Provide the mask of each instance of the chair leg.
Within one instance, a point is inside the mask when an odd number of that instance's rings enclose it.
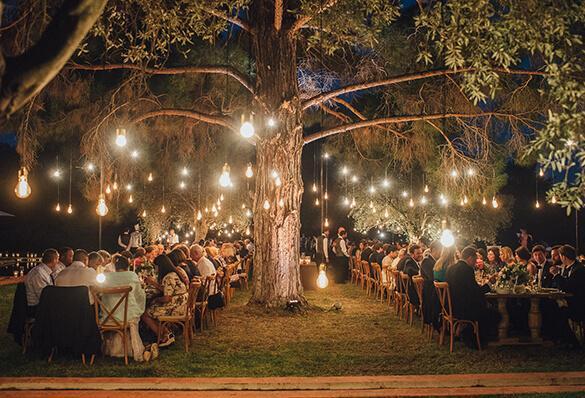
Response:
[[[454,332],[454,326],[451,322],[450,325],[450,353],[454,352],[453,351],[454,337],[455,330]]]
[[[124,329],[122,333],[123,343],[124,360],[126,367],[128,364],[128,354],[127,339],[127,335],[126,330],[128,329]],[[160,327],[159,330],[160,332]]]
[[[48,358],[48,363],[51,363],[55,352],[55,347],[52,347],[51,350],[50,354]]]
[[[442,345],[443,345],[444,341],[445,329],[446,325],[446,322],[443,318],[441,321],[441,329],[439,339],[439,344]]]
[[[185,348],[185,352],[189,352],[190,340],[189,332],[187,326],[188,322],[183,322],[182,321],[181,326],[183,330],[184,344]]]
[[[477,346],[478,346],[478,350],[481,351],[481,345],[479,331],[479,326],[478,322],[474,322],[473,326],[474,332],[476,336]]]
[[[81,356],[83,366],[86,366],[86,357],[84,353],[82,353]]]
[[[93,366],[95,358],[95,354],[92,354],[90,358],[90,366]]]

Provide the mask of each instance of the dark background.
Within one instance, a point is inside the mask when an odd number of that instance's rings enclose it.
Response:
[[[98,218],[95,212],[95,203],[90,203],[82,197],[78,184],[82,181],[84,171],[75,167],[74,161],[72,200],[74,211],[72,215],[67,215],[68,191],[67,173],[61,182],[61,214],[54,211],[57,199],[57,184],[49,174],[54,170],[56,153],[61,155],[61,169],[67,172],[70,149],[62,144],[42,148],[38,162],[29,175],[29,182],[32,188],[32,195],[25,200],[17,199],[14,193],[19,162],[15,149],[15,139],[13,134],[0,135],[0,210],[13,214],[16,217],[0,217],[0,251],[34,251],[39,252],[45,248],[65,245],[93,250],[98,248]],[[510,164],[508,168],[508,183],[501,192],[514,197],[511,226],[499,234],[498,242],[515,247],[517,243],[516,232],[525,227],[532,235],[535,241],[549,244],[564,243],[575,244],[575,213],[568,217],[563,208],[544,204],[545,181],[540,182],[540,201],[543,206],[538,210],[534,208],[536,175],[534,169],[520,167]],[[301,217],[303,234],[316,235],[320,228],[320,209],[314,205],[315,195],[311,190],[313,179],[313,155],[319,156],[319,142],[306,145],[303,155],[303,176],[305,187]],[[345,226],[350,232],[350,238],[357,239],[364,236],[353,232],[351,221],[347,217],[346,209],[340,204],[344,192],[340,192],[339,166],[334,159],[329,159],[329,218],[331,230],[336,231],[339,226]],[[109,215],[103,218],[103,248],[116,249],[116,240],[119,233],[124,227],[136,222],[135,213],[128,211],[115,221]],[[580,249],[585,249],[585,240],[581,236]],[[579,214],[579,226],[583,225],[583,215]]]

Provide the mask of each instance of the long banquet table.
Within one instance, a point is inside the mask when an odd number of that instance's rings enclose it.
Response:
[[[24,282],[25,277],[23,276],[13,277],[15,276],[1,276],[0,279],[0,286],[12,285],[20,283],[20,282]]]
[[[560,299],[564,299],[572,295],[556,290],[519,293],[486,293],[486,298],[492,300],[497,300],[497,307],[502,317],[501,321],[498,328],[498,340],[497,344],[507,345],[516,344],[542,344],[543,340],[541,334],[542,317],[540,307],[540,301],[543,299],[550,299],[555,300]],[[510,321],[506,304],[509,299],[530,299],[530,309],[528,315],[528,323],[530,331],[530,340],[526,341],[519,338],[515,338],[509,337],[508,332]]]

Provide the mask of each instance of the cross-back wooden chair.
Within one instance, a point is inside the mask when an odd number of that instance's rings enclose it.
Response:
[[[167,325],[180,325],[182,330],[184,341],[185,352],[189,352],[189,348],[193,337],[193,332],[195,308],[195,304],[199,288],[201,287],[201,282],[196,280],[195,280],[189,284],[188,297],[185,314],[178,316],[162,316],[158,317],[158,328],[157,343],[160,344],[162,331]]]
[[[441,308],[441,326],[440,339],[439,341],[441,345],[443,344],[445,331],[446,327],[449,326],[450,338],[450,351],[452,354],[453,350],[454,336],[458,328],[463,324],[467,324],[472,326],[475,335],[478,348],[481,352],[481,346],[479,332],[479,325],[478,321],[458,319],[453,316],[453,310],[451,296],[449,286],[447,282],[439,282],[435,281],[434,284],[439,300]]]
[[[201,280],[201,286],[199,290],[198,295],[195,302],[195,307],[194,318],[198,313],[200,317],[200,332],[203,332],[204,326],[206,319],[207,314],[208,298],[210,291],[211,282],[215,280],[215,273]],[[194,328],[195,332],[196,330],[195,326]]]
[[[232,276],[235,274],[238,264],[238,263],[227,265],[225,273],[223,277],[223,289],[225,301],[225,305],[227,306],[231,300],[231,299],[235,293],[235,289],[231,287],[230,281]]]
[[[248,286],[249,272],[251,265],[252,260],[251,256],[248,256],[241,260],[243,265],[243,271],[240,275],[240,286],[248,290]]]
[[[377,299],[379,294],[380,294],[381,288],[381,269],[380,265],[375,262],[371,264],[371,268],[373,276],[372,279],[372,286],[374,294],[374,298]]]
[[[128,308],[128,298],[129,294],[132,290],[132,286],[125,286],[106,288],[92,286],[91,291],[94,301],[95,316],[97,325],[102,336],[106,332],[114,332],[120,335],[122,340],[125,365],[128,365],[128,355],[127,338],[130,325],[127,318]],[[113,307],[109,308],[104,302],[102,297],[106,295],[119,295],[118,299],[115,303]],[[122,320],[117,319],[115,315],[117,311],[121,306],[123,310]]]
[[[403,305],[404,297],[402,289],[402,284],[399,270],[392,270],[391,272],[394,283],[395,288],[394,289],[394,300],[395,314],[399,316],[400,319],[402,319],[403,313]]]
[[[363,286],[363,273],[361,261],[357,256],[355,259],[355,270],[356,268],[355,275],[355,280],[356,286]]]
[[[389,266],[384,267],[384,265],[381,270],[380,287],[380,301],[382,302],[384,299],[384,294],[386,294],[387,300],[388,305],[390,305],[392,299],[391,278],[392,278]]]
[[[362,273],[365,284],[365,287],[367,296],[370,296],[370,294],[372,286],[372,279],[370,271],[370,265],[368,261],[362,261]]]
[[[410,276],[404,272],[400,272],[400,276],[403,295],[403,305],[406,312],[405,316],[405,320],[412,326],[413,320],[413,316],[415,305],[411,301],[408,293],[410,289],[410,285],[412,282]]]
[[[425,330],[425,326],[424,311],[423,294],[424,278],[420,275],[416,275],[412,277],[412,282],[415,288],[419,301],[418,310],[421,323],[422,332],[426,331]],[[432,331],[432,326],[431,329]]]

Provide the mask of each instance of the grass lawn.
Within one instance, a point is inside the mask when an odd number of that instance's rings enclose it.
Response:
[[[437,343],[427,341],[422,335],[418,326],[411,327],[396,318],[385,305],[365,297],[361,290],[351,285],[331,287],[323,291],[305,293],[308,300],[318,308],[303,315],[270,314],[245,306],[249,293],[237,290],[235,300],[220,314],[218,327],[196,337],[190,353],[184,353],[180,336],[175,346],[162,350],[159,360],[147,364],[131,363],[126,367],[121,359],[97,358],[94,367],[84,368],[79,361],[56,358],[50,366],[44,360],[22,356],[19,347],[6,332],[15,287],[0,287],[0,376],[128,376],[132,377],[163,376],[175,377],[214,376],[306,376],[427,374],[585,370],[585,356],[582,351],[572,351],[554,347],[491,347],[479,353],[457,343],[454,354],[449,354],[448,346],[439,347]],[[335,301],[344,304],[340,313],[326,311]]]

